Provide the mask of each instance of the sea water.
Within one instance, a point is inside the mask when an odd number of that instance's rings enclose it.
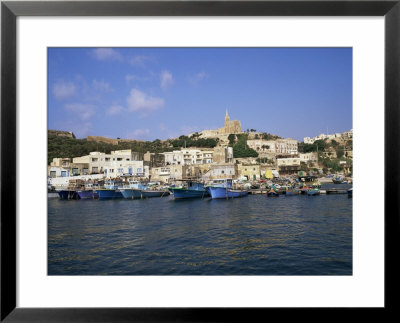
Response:
[[[172,196],[139,200],[70,200],[48,199],[48,275],[352,275],[352,199],[345,194],[310,196],[305,195],[268,197],[264,194],[228,200],[200,199],[174,200]],[[349,187],[342,185],[330,186],[342,189]]]

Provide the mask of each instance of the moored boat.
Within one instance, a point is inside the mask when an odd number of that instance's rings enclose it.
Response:
[[[99,199],[114,199],[123,198],[123,196],[121,192],[118,187],[119,187],[119,182],[109,181],[105,183],[104,188],[96,189],[96,191],[99,197]]]
[[[122,193],[123,198],[128,199],[137,199],[141,198],[141,191],[140,189],[130,188],[122,188],[121,190],[120,188],[121,195]]]
[[[320,188],[321,186],[321,184],[317,176],[313,175],[307,175],[305,176],[299,176],[298,180],[300,184],[300,187],[305,187]]]
[[[99,197],[99,199],[115,199],[122,198],[123,196],[121,192],[117,189],[109,189],[103,188],[105,189],[97,189],[96,191]]]
[[[299,195],[301,193],[299,189],[290,189],[286,190],[284,194],[288,196],[292,196]]]
[[[142,190],[141,193],[141,197],[144,198],[161,197],[165,196],[169,196],[170,194],[171,193],[167,190]]]
[[[313,196],[320,195],[320,190],[318,188],[315,188],[308,190],[307,193],[308,196]]]
[[[267,196],[270,197],[279,197],[279,193],[273,189],[271,189],[271,190],[267,192]]]
[[[73,190],[61,190],[57,192],[59,193],[58,194],[60,199],[64,199],[68,200],[75,199],[75,200],[80,199],[79,195],[78,195],[77,191]]]
[[[100,197],[96,191],[97,190],[91,190],[87,189],[89,190],[81,190],[77,191],[78,196],[79,194],[80,199],[96,199]]]
[[[185,185],[181,186],[171,186],[167,189],[171,192],[172,192],[175,199],[194,198],[201,198],[206,197],[211,195],[205,187],[203,183],[198,182],[189,180],[185,180]]]
[[[248,190],[242,190],[238,189],[238,190],[226,187],[209,186],[208,189],[210,193],[212,199],[220,199],[227,198],[225,199],[234,198],[243,197],[248,195]]]
[[[99,198],[98,194],[96,191],[97,186],[98,188],[98,184],[94,185],[91,183],[86,183],[83,188],[77,191],[78,196],[79,194],[80,199],[95,199]]]
[[[336,176],[332,178],[332,182],[335,184],[347,184],[347,181],[344,180],[342,176]]]

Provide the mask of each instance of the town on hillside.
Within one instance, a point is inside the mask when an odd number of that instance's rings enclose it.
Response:
[[[144,145],[144,142],[119,138],[115,139],[91,136],[86,138],[86,142],[111,145],[110,147],[123,147],[109,152],[101,151],[91,151],[84,155],[76,156],[69,156],[65,153],[49,160],[48,171],[48,185],[57,188],[67,187],[70,179],[95,180],[103,180],[119,178],[152,181],[168,184],[178,180],[193,178],[205,182],[215,179],[230,179],[245,182],[260,182],[286,176],[315,175],[322,177],[333,174],[340,174],[351,179],[352,173],[352,130],[342,133],[322,134],[314,138],[307,137],[301,142],[294,139],[281,137],[252,129],[242,130],[240,120],[231,120],[227,110],[223,127],[213,130],[205,130],[163,142],[157,140],[157,149],[144,152],[124,148],[131,142]],[[49,139],[56,138],[60,140],[77,140],[72,132],[48,130]],[[53,145],[49,145],[49,156]]]

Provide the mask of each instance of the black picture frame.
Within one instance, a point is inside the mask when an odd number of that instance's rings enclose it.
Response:
[[[399,286],[399,277],[396,259],[399,254],[399,190],[398,186],[400,178],[399,169],[400,72],[400,0],[360,1],[339,1],[325,0],[303,1],[284,1],[263,0],[259,1],[85,1],[62,2],[52,1],[2,1],[1,6],[1,283],[1,313],[0,320],[6,322],[132,322],[136,322],[237,321],[242,313],[247,317],[246,321],[254,321],[258,315],[264,316],[267,309],[221,308],[55,308],[16,308],[17,291],[16,278],[16,157],[16,20],[18,16],[384,16],[385,22],[385,170],[385,188],[385,305],[383,309],[375,309],[379,316],[396,310],[396,293]],[[277,311],[282,314],[282,309],[268,309]],[[303,313],[300,309],[292,309]]]

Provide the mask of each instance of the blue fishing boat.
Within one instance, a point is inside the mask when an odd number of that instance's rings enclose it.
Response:
[[[119,183],[112,181],[110,181],[105,183],[105,188],[97,189],[96,191],[99,197],[99,199],[114,199],[123,198],[123,196],[121,192],[118,187],[119,187]]]
[[[279,193],[272,189],[271,190],[267,192],[267,196],[270,197],[279,197]]]
[[[80,199],[79,195],[78,195],[77,191],[73,190],[61,190],[57,192],[59,193],[58,194],[60,199],[70,200],[72,199],[76,200]]]
[[[267,193],[267,196],[270,197],[279,197],[279,193],[278,188],[279,190],[280,186],[273,184],[272,185],[270,189]]]
[[[141,193],[142,198],[160,197],[169,196],[170,194],[171,193],[167,190],[142,190]]]
[[[225,199],[242,197],[249,195],[247,190],[236,190],[228,188],[220,187],[216,187],[210,186],[212,187],[208,187],[212,199],[220,199],[227,198]]]
[[[185,184],[182,186],[172,186],[168,188],[168,189],[173,195],[175,199],[194,198],[201,198],[205,197],[210,196],[210,194],[206,188],[203,183],[197,182],[195,181],[185,180]]]
[[[88,183],[84,185],[83,189],[78,190],[77,193],[79,195],[80,199],[96,199],[100,197],[96,191],[96,188],[98,188],[98,186],[97,184],[93,185],[92,183]]]
[[[141,197],[141,191],[146,188],[146,185],[145,185],[138,181],[134,180],[130,180],[128,185],[123,187],[119,189],[122,195],[125,199],[140,199]]]
[[[308,196],[313,196],[320,195],[320,190],[318,188],[315,188],[308,190],[307,193]]]
[[[300,190],[298,189],[290,189],[286,190],[284,194],[287,196],[295,196],[300,194]]]
[[[81,190],[77,191],[78,196],[79,194],[80,199],[96,199],[100,197],[96,191],[97,190],[89,189],[87,190]]]
[[[212,182],[208,187],[207,185],[207,189],[210,194],[212,199],[220,199],[227,198],[225,199],[232,198],[243,197],[248,195],[248,190],[233,189],[232,186],[232,179],[217,179]]]
[[[122,193],[123,198],[128,199],[140,199],[141,197],[141,190],[132,188],[122,188],[121,190],[120,188],[121,195]]]

